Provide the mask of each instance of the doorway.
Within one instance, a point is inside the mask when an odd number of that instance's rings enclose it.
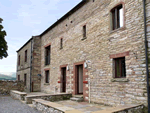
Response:
[[[83,65],[77,65],[76,68],[77,72],[76,76],[77,74],[77,94],[83,94]]]
[[[62,88],[61,92],[65,93],[66,91],[66,67],[62,67],[64,68],[61,68],[61,90]]]

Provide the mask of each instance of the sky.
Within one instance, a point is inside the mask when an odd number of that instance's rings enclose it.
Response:
[[[16,51],[33,36],[38,35],[39,35],[55,22],[59,19],[76,5],[82,0],[0,0],[0,16],[3,20],[2,24],[7,34],[5,38],[7,42],[8,46],[8,57],[1,60],[0,61],[0,73],[5,73],[16,72],[17,56],[17,55]]]

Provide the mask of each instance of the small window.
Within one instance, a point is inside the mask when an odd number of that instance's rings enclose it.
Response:
[[[19,54],[18,60],[18,64],[20,67],[20,56]]]
[[[45,83],[49,83],[49,70],[48,70],[46,71],[45,72]]]
[[[20,75],[18,75],[18,81],[20,81]]]
[[[126,68],[125,61],[125,57],[121,58],[118,58],[114,59],[115,63],[115,78],[125,78],[126,76]]]
[[[117,28],[123,27],[124,22],[122,21],[124,21],[123,14],[123,8],[122,4],[116,7],[111,10],[112,18],[112,30],[119,29]]]
[[[25,62],[27,62],[27,49],[25,52]]]
[[[86,25],[84,25],[83,28],[83,38],[86,38]]]
[[[64,48],[63,47],[63,38],[61,38],[60,41],[60,49]]]
[[[45,65],[49,65],[50,64],[50,60],[51,50],[51,46],[49,46],[45,48]]]
[[[27,79],[27,75],[25,73],[24,75],[24,85],[26,86]]]

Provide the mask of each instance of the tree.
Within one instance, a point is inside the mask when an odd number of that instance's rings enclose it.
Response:
[[[5,59],[8,55],[7,50],[8,49],[7,42],[5,40],[5,36],[7,35],[5,31],[6,30],[3,30],[2,22],[3,20],[4,19],[0,18],[0,59],[3,59],[5,56]]]

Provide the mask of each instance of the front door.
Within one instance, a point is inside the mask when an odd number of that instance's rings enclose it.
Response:
[[[83,94],[83,65],[77,65],[77,94]]]
[[[62,79],[61,82],[62,80],[61,84],[62,88],[62,92],[66,92],[66,67],[62,68],[61,69],[61,73],[62,77],[60,78]]]

